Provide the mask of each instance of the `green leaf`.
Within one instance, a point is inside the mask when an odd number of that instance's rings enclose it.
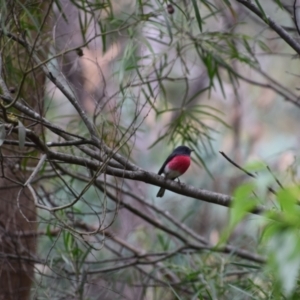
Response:
[[[46,237],[47,235],[52,242],[53,240],[53,236],[51,232],[51,224],[48,224],[46,228]]]
[[[273,268],[275,272],[273,272],[277,278],[280,282],[282,286],[283,293],[287,296],[291,295],[296,286],[298,274],[300,266],[300,248],[299,235],[298,231],[286,231],[276,232],[274,235],[269,241],[268,245],[269,251],[271,255],[271,259],[270,264]]]
[[[19,119],[18,121],[18,133],[19,145],[20,149],[23,149],[25,144],[26,136],[26,129],[25,127]]]
[[[295,208],[295,204],[296,204],[299,197],[300,190],[298,186],[291,186],[289,187],[285,187],[285,188],[278,191],[277,194],[277,199],[283,211],[284,211],[287,213],[294,215],[297,211]]]
[[[281,0],[275,0],[275,1],[282,10],[284,10],[284,8],[281,2]]]
[[[259,171],[266,170],[266,164],[264,162],[260,161],[253,161],[248,163],[244,166],[244,169],[249,172],[254,172],[252,171],[256,172]]]
[[[231,233],[238,223],[241,222],[250,211],[255,208],[259,201],[253,194],[255,187],[254,183],[247,183],[238,187],[235,191],[233,197],[230,213],[229,224],[222,234],[219,243],[220,244],[224,243],[229,237]]]
[[[262,14],[264,19],[267,20],[267,17],[261,5],[259,0],[255,0],[256,5],[257,3],[258,8]]]
[[[240,186],[235,190],[234,194],[231,208],[230,213],[229,225],[228,226],[223,233],[220,240],[220,244],[227,240],[231,233],[238,223],[242,221],[247,214],[253,209],[254,209],[259,202],[258,198],[254,196],[253,192],[255,189],[255,185],[252,183],[247,183]]]
[[[4,142],[6,137],[6,133],[5,126],[6,125],[2,124],[0,126],[0,148]]]
[[[247,183],[240,186],[235,190],[232,205],[230,221],[230,226],[234,226],[238,224],[257,204],[258,203],[258,199],[253,195],[253,191],[255,190],[255,185],[252,183]]]
[[[170,246],[170,240],[169,238],[166,240],[164,235],[160,233],[157,236],[159,242],[161,246],[163,251],[168,251]]]
[[[102,54],[105,54],[107,49],[107,41],[106,36],[107,38],[106,30],[107,32],[106,28],[106,24],[102,24],[102,23],[100,20],[98,23],[101,31],[102,47]]]
[[[197,0],[192,0],[192,3],[194,8],[195,14],[198,24],[200,31],[201,33],[202,31],[202,23],[201,16],[199,10],[198,3],[197,5]]]
[[[273,53],[273,51],[269,48],[267,44],[260,40],[257,42],[258,44],[261,49],[262,50],[268,53]]]

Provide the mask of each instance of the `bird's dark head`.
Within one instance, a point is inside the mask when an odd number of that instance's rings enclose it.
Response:
[[[174,149],[173,154],[180,155],[190,155],[193,150],[186,146],[178,146],[178,147]]]

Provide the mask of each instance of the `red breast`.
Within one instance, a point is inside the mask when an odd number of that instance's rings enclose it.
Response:
[[[190,165],[190,156],[182,155],[177,155],[179,156],[175,156],[167,165],[168,169],[179,172],[181,174],[185,173],[189,167]]]

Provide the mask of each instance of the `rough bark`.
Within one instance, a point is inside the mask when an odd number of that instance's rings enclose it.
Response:
[[[36,160],[27,158],[36,156],[34,151],[26,152],[16,146],[1,146],[0,169],[0,283],[0,300],[20,299],[25,300],[30,298],[30,291],[34,276],[34,267],[33,260],[36,250],[36,236],[21,237],[22,232],[36,231],[36,210],[34,202],[28,190],[21,188],[30,173],[23,170],[25,166],[35,166]],[[2,61],[1,72],[5,84],[19,101],[25,101],[30,106],[41,112],[43,103],[45,76],[39,69],[25,74],[34,64],[32,56],[22,45],[6,37],[3,30],[0,37],[0,44]],[[40,44],[42,37],[35,25],[30,24],[32,20],[29,15],[35,16],[37,20],[42,21],[48,4],[39,1],[6,1],[6,7],[2,10],[1,15],[7,12],[4,25],[6,30],[15,35],[24,38],[30,43],[35,43],[36,47],[42,48]],[[15,122],[21,121],[26,126],[30,125],[30,129],[37,134],[41,134],[43,128],[29,120],[25,120],[22,116],[17,115],[14,122],[7,118],[8,114],[15,112],[13,108],[6,109],[2,107],[0,117],[2,123],[16,126]],[[22,27],[27,21],[34,29],[22,32]],[[13,133],[8,138],[18,139],[17,135]],[[45,30],[46,26],[39,29]]]

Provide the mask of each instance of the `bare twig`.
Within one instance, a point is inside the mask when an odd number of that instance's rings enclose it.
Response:
[[[221,151],[218,152],[224,157],[233,165],[245,173],[249,176],[255,178],[257,177],[251,173],[247,171],[232,160],[223,152]]]

